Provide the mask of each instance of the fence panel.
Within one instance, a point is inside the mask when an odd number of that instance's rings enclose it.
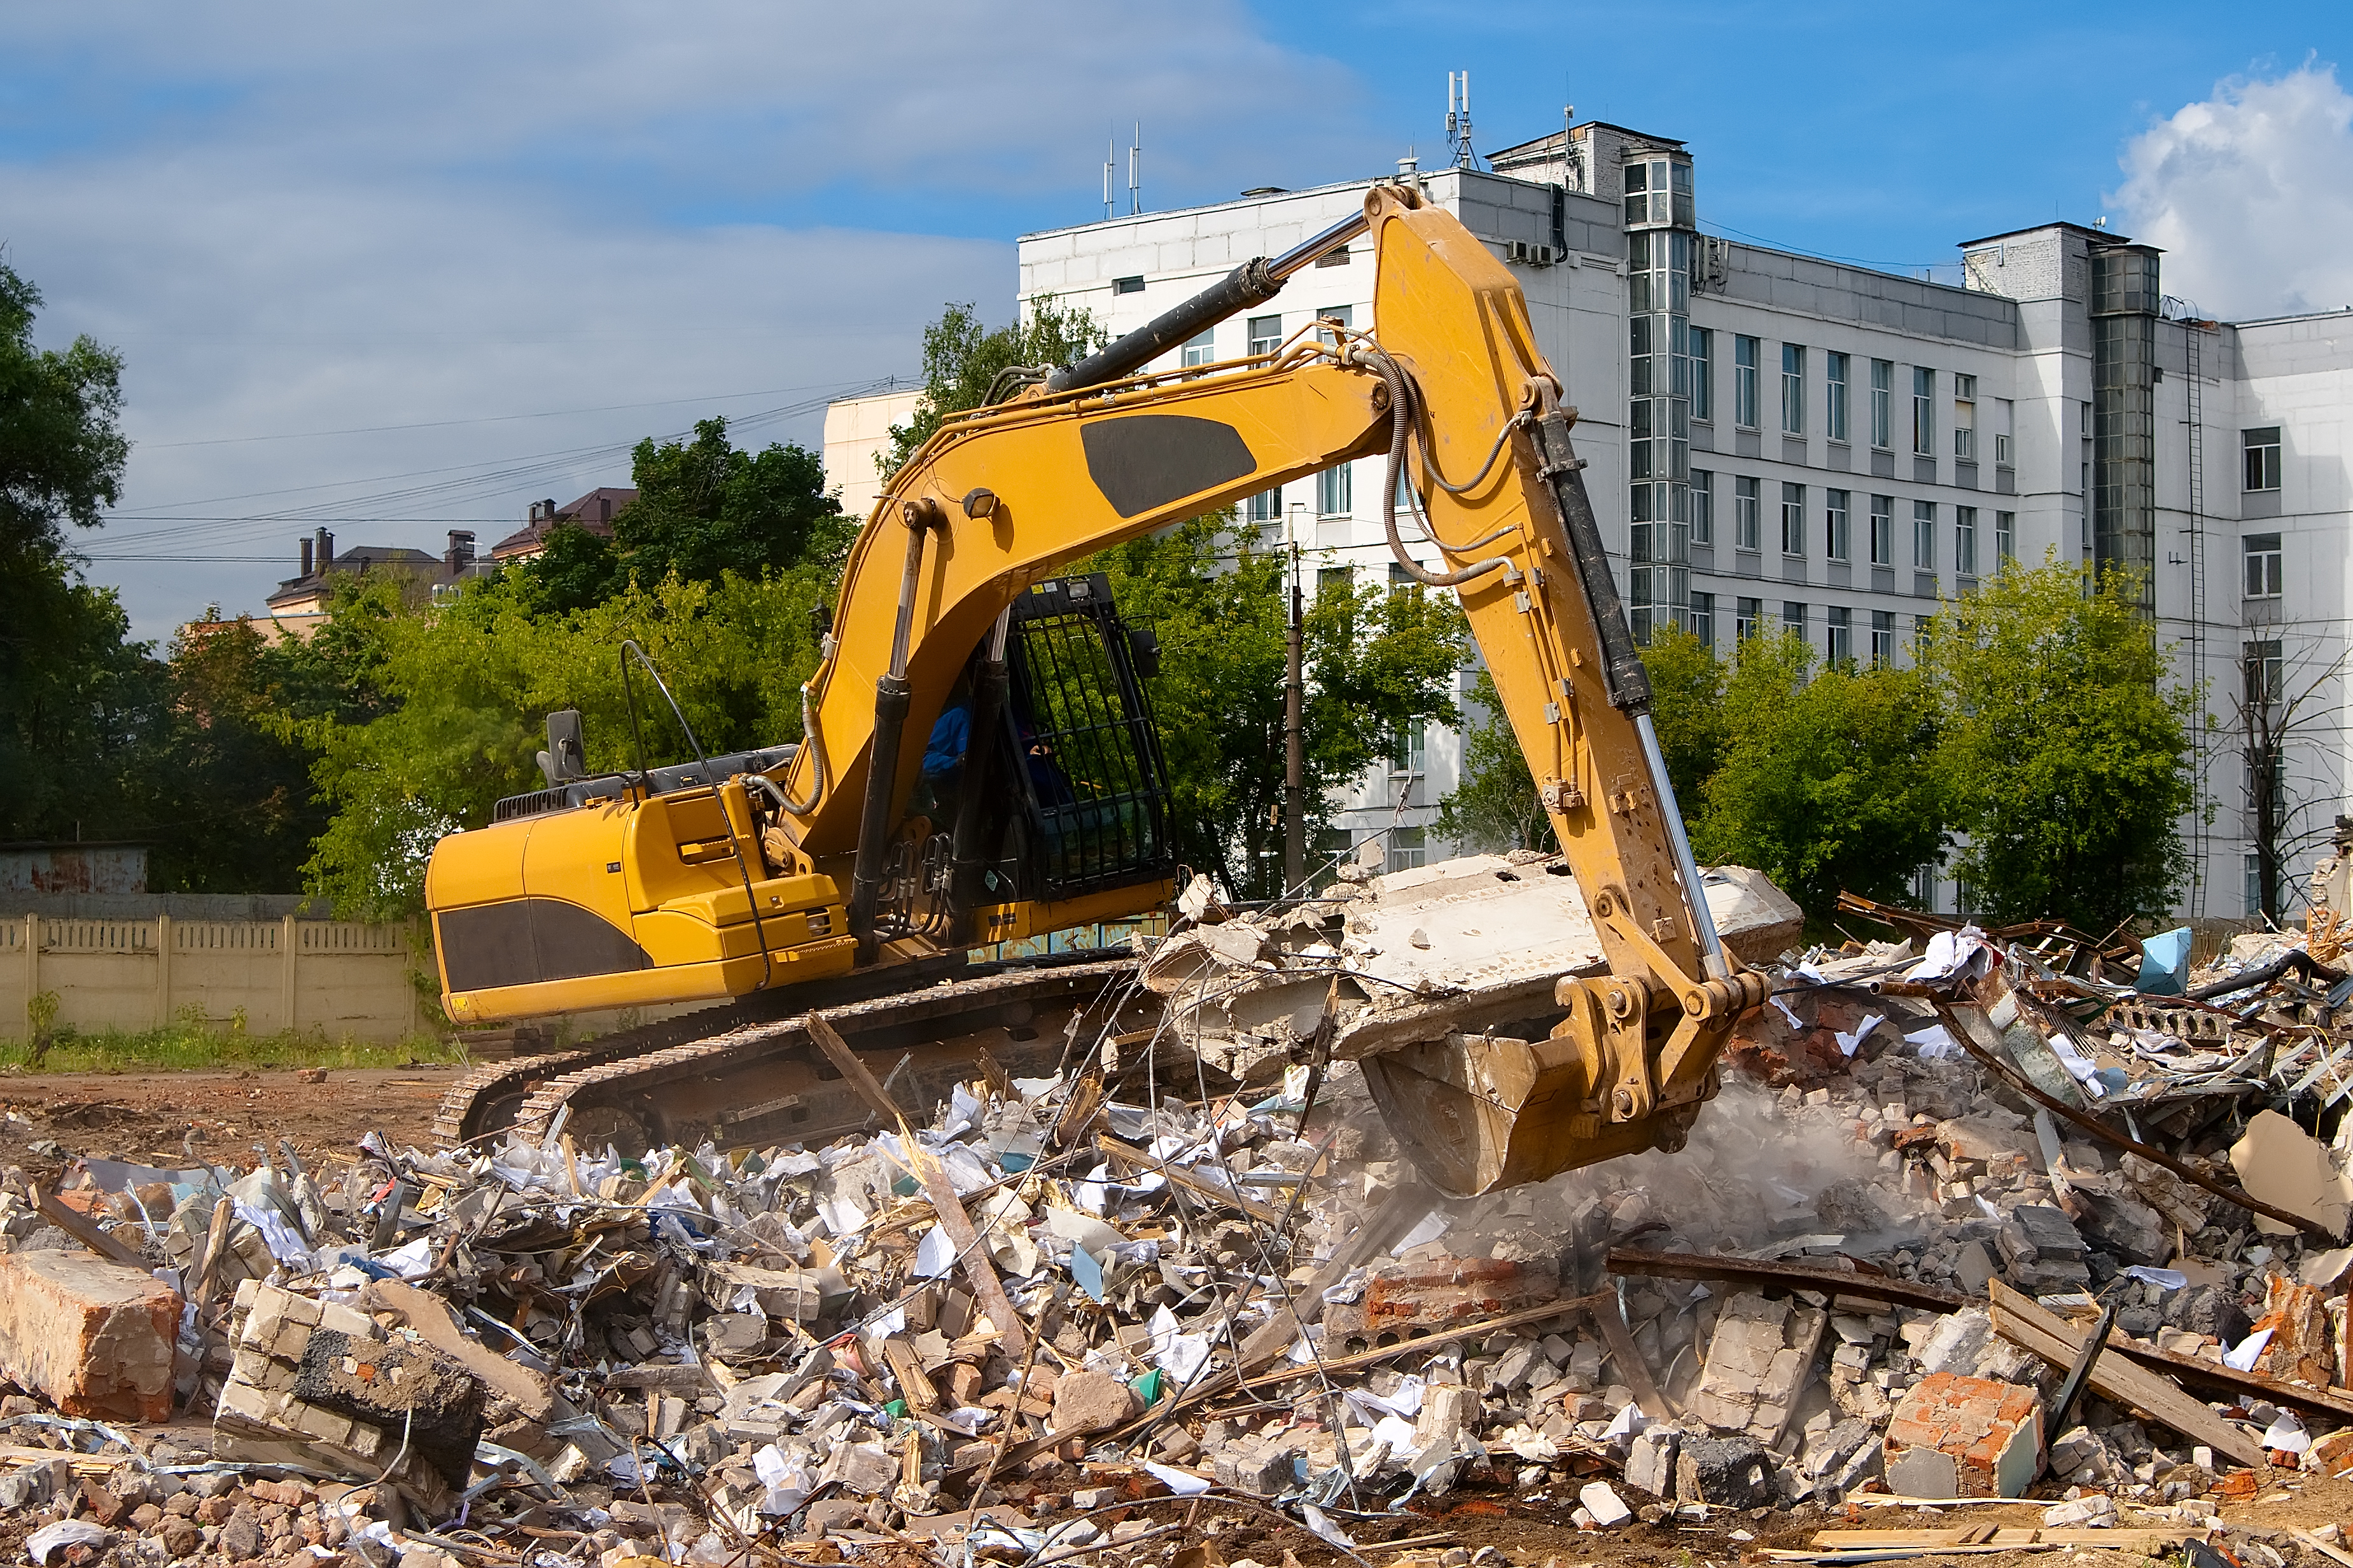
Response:
[[[241,1021],[248,1032],[268,1036],[289,1028],[333,1039],[395,1042],[426,1028],[422,1001],[407,975],[413,961],[408,927],[338,921],[239,921],[61,919],[30,915],[0,921],[0,1038],[21,1038],[29,1032],[29,1004],[38,994],[55,994],[57,1023],[81,1030],[142,1030],[194,1016],[218,1028]]]

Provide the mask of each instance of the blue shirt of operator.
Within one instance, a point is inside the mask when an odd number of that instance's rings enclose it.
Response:
[[[924,777],[935,779],[947,777],[957,771],[968,748],[972,718],[967,705],[958,703],[944,710],[932,730],[922,763],[922,773]]]

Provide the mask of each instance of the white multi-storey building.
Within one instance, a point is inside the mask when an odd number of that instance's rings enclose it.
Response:
[[[1950,282],[1874,270],[1701,234],[1692,155],[1682,142],[1592,121],[1493,155],[1487,169],[1401,170],[1509,262],[1525,292],[1539,342],[1580,411],[1579,450],[1638,636],[1678,623],[1728,654],[1736,637],[1775,625],[1799,631],[1826,660],[1901,659],[1917,623],[2008,557],[2122,563],[2146,572],[2149,610],[2183,679],[2206,683],[2198,738],[2201,808],[2187,826],[2198,873],[2184,912],[2223,916],[2257,907],[2256,832],[2248,764],[2247,697],[2274,725],[2295,710],[2275,771],[2284,803],[2273,838],[2292,857],[2325,835],[2345,795],[2343,656],[2353,589],[2353,503],[2345,423],[2353,406],[2353,316],[2344,312],[2219,325],[2160,293],[2158,252],[2103,230],[2057,222],[1964,243]],[[1020,300],[1084,305],[1116,334],[1136,327],[1254,257],[1277,255],[1356,210],[1367,180],[1048,230],[1020,239]],[[1313,549],[1318,572],[1392,573],[1380,518],[1381,459],[1365,459],[1250,502],[1244,519]],[[1423,839],[1460,767],[1457,737],[1435,731],[1398,738],[1391,767],[1363,779],[1338,820],[1355,840],[1387,828],[1393,867],[1452,849]],[[1187,363],[1264,351],[1320,316],[1369,326],[1373,274],[1362,243],[1301,274],[1258,312],[1225,321],[1173,356]],[[1923,889],[1951,908],[1959,889]]]

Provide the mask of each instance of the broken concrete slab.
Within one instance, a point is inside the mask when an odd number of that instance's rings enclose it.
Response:
[[[1931,1373],[1907,1391],[1896,1406],[1883,1438],[1884,1473],[1889,1485],[1900,1495],[1926,1498],[2021,1497],[2040,1471],[2042,1459],[2042,1405],[2034,1389],[1949,1373]]]
[[[1799,1393],[1812,1377],[1813,1363],[1829,1316],[1826,1310],[1793,1300],[1770,1299],[1757,1291],[1741,1291],[1729,1298],[1721,1309],[1700,1382],[1688,1403],[1691,1415],[1721,1432],[1743,1432],[1767,1447],[1779,1440]]]
[[[174,1390],[174,1351],[182,1303],[177,1292],[140,1269],[97,1257],[78,1248],[0,1254],[0,1369],[25,1388],[38,1391],[65,1415],[111,1420],[160,1421],[170,1418]]]
[[[2338,1168],[2329,1151],[2287,1117],[2265,1109],[2250,1119],[2245,1134],[2231,1148],[2230,1159],[2247,1194],[2260,1201],[2312,1219],[2343,1240],[2353,1212],[2353,1182]],[[2258,1227],[2269,1235],[2293,1235],[2292,1228],[2265,1215],[2256,1215]]]

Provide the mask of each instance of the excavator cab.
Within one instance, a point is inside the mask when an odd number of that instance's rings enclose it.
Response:
[[[965,728],[975,707],[971,695],[990,648],[978,647],[926,749],[923,781],[911,806],[926,841],[902,844],[893,854],[878,923],[882,936],[944,935],[959,911],[976,915],[977,940],[999,941],[1130,912],[1160,901],[1175,869],[1166,769],[1145,683],[1158,671],[1157,638],[1151,630],[1124,624],[1103,574],[1041,581],[1017,597],[1008,612],[1004,649],[1006,689],[982,734]],[[960,752],[945,744],[957,732],[967,737]]]

